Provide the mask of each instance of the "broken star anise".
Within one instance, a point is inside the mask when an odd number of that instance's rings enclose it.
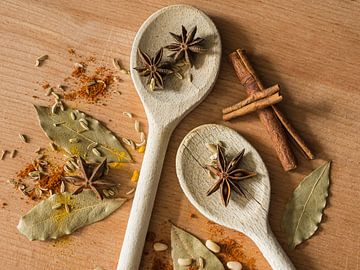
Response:
[[[204,167],[213,174],[218,177],[217,181],[215,183],[207,192],[207,196],[211,195],[211,194],[220,189],[221,196],[223,204],[227,206],[229,202],[231,194],[231,190],[233,190],[239,194],[245,195],[240,185],[240,181],[255,176],[257,172],[252,172],[244,169],[238,168],[240,162],[244,154],[244,149],[238,154],[229,162],[227,162],[224,151],[223,147],[217,144],[217,159],[215,165],[207,165]]]
[[[169,74],[173,72],[170,68],[170,64],[167,62],[161,62],[163,54],[163,48],[156,52],[155,56],[151,58],[149,55],[141,51],[141,49],[138,49],[138,54],[141,60],[143,66],[133,68],[139,73],[140,76],[144,77],[148,77],[146,84],[153,88],[156,86],[163,90],[164,86],[164,77]],[[154,85],[152,87],[152,80]],[[153,90],[155,89],[150,89]]]
[[[102,190],[108,188],[118,185],[102,178],[106,175],[107,167],[107,160],[105,159],[99,164],[96,165],[92,164],[87,164],[83,158],[78,157],[77,162],[80,170],[82,174],[82,177],[78,176],[67,176],[63,177],[64,181],[79,187],[72,193],[75,194],[81,193],[85,189],[91,189],[96,195],[99,199],[103,199]]]
[[[188,34],[186,28],[182,25],[182,32],[180,36],[170,32],[170,34],[173,38],[175,42],[174,42],[169,45],[165,46],[165,48],[173,52],[168,56],[173,58],[176,61],[183,59],[191,66],[193,66],[194,56],[197,53],[202,53],[207,50],[202,46],[204,39],[199,37],[195,38],[195,35],[197,31],[197,26],[192,28]]]

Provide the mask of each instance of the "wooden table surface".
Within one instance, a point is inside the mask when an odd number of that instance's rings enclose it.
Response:
[[[360,92],[358,88],[360,69],[360,3],[356,0],[294,1],[290,0],[268,1],[182,1],[201,9],[213,19],[221,34],[223,43],[223,58],[221,71],[214,89],[204,102],[186,117],[173,134],[166,157],[149,230],[153,238],[170,243],[170,220],[204,240],[210,238],[221,240],[228,237],[240,243],[246,260],[255,260],[256,269],[270,269],[252,241],[240,233],[211,224],[192,207],[180,189],[175,172],[175,153],[182,139],[192,128],[205,123],[220,123],[236,129],[257,148],[270,172],[272,193],[269,219],[275,234],[298,269],[360,269],[359,180],[360,143],[359,139],[360,123]],[[177,3],[173,1],[68,1],[2,0],[0,4],[0,131],[0,149],[18,149],[19,153],[15,159],[0,160],[0,269],[93,269],[97,266],[115,270],[131,204],[127,204],[107,219],[82,229],[71,236],[58,241],[30,242],[15,229],[20,216],[29,211],[34,204],[5,182],[34,157],[36,147],[48,145],[48,140],[39,127],[32,104],[50,104],[51,98],[43,96],[44,91],[39,84],[45,80],[55,86],[68,75],[72,67],[67,50],[73,48],[85,57],[95,56],[98,64],[111,66],[111,59],[118,56],[127,67],[132,42],[137,30],[146,18],[161,7]],[[221,109],[246,96],[225,56],[238,47],[247,49],[252,63],[266,86],[279,82],[285,100],[279,105],[320,159],[310,162],[299,158],[299,168],[289,174],[283,171],[263,126],[254,114],[226,123],[221,120]],[[287,200],[301,179],[317,166],[329,159],[333,160],[330,196],[321,227],[314,237],[293,251],[287,250],[284,234],[280,229],[280,223]],[[129,77],[121,75],[123,81],[116,87],[124,94],[112,95],[96,105],[79,102],[68,102],[102,121],[119,136],[134,137],[133,123],[122,116],[122,111],[131,111],[146,127],[146,118],[139,99]],[[119,169],[118,176],[126,188],[129,184],[129,175],[133,167],[141,167],[141,155],[137,154],[137,163],[132,167]],[[155,257],[148,242],[143,258],[141,269],[150,269]],[[45,53],[51,57],[41,68],[34,68],[35,59]],[[24,144],[18,140],[18,132],[29,135],[30,143]],[[151,269],[164,269],[159,266]]]

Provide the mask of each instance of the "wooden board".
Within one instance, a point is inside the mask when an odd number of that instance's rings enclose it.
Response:
[[[258,150],[270,172],[272,193],[269,219],[274,232],[298,269],[359,269],[360,232],[359,217],[359,169],[360,151],[359,130],[360,94],[357,86],[360,69],[360,6],[358,1],[280,1],[275,2],[249,1],[182,1],[201,9],[212,17],[222,36],[224,56],[238,47],[247,48],[252,63],[266,86],[279,83],[285,99],[279,106],[284,110],[295,127],[314,150],[319,159],[311,163],[299,158],[300,168],[290,173],[284,173],[266,134],[255,114],[225,124],[237,130]],[[133,37],[141,24],[148,16],[161,7],[176,3],[172,1],[143,1],[139,2],[117,1],[5,1],[0,2],[0,85],[1,89],[0,110],[0,149],[19,149],[18,157],[0,162],[0,260],[2,269],[94,269],[97,265],[107,269],[115,269],[131,205],[127,204],[108,219],[80,230],[72,236],[57,241],[45,242],[28,242],[16,229],[19,217],[28,211],[34,203],[24,198],[5,182],[34,157],[33,152],[38,146],[47,146],[48,140],[39,127],[32,104],[50,104],[51,99],[43,95],[44,91],[39,84],[45,80],[55,86],[72,71],[67,48],[73,48],[85,57],[95,56],[98,64],[111,65],[111,58],[118,57],[127,65]],[[252,242],[241,234],[209,223],[190,204],[182,193],[175,174],[175,154],[180,141],[192,128],[205,123],[222,123],[220,109],[243,98],[245,94],[225,56],[219,78],[214,90],[204,102],[183,120],[172,136],[166,157],[150,228],[150,238],[170,242],[170,220],[202,239],[212,238],[217,241],[228,237],[240,243],[246,260],[254,259],[257,269],[270,269]],[[329,158],[333,160],[330,201],[321,228],[312,239],[292,252],[286,249],[284,234],[280,231],[280,222],[286,202],[295,186],[313,169]],[[129,78],[121,74],[123,81],[117,88],[123,92],[121,96],[114,94],[104,100],[105,106],[80,103],[69,103],[103,121],[119,136],[134,137],[133,123],[122,116],[122,111],[132,111],[144,125],[146,120],[142,107]],[[123,185],[124,192],[128,187],[131,171],[141,163],[141,155],[136,155],[137,164],[119,170],[115,176]],[[151,269],[154,256],[148,241],[140,269]],[[41,68],[34,68],[35,58],[46,53],[51,57]],[[26,133],[30,138],[30,144],[22,144],[18,139],[18,133]]]

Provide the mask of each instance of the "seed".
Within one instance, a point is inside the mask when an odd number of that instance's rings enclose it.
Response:
[[[7,154],[8,151],[6,150],[2,150],[0,158],[2,161],[4,159],[6,154]]]
[[[120,70],[121,70],[121,67],[118,60],[115,58],[113,58],[112,61],[112,63],[115,69]]]
[[[28,176],[33,177],[38,177],[39,175],[39,171],[31,171],[33,172],[29,172],[28,175]]]
[[[173,73],[175,74],[175,76],[181,80],[183,79],[183,76],[178,72]]]
[[[65,209],[67,213],[70,213],[70,206],[67,204],[65,204]]]
[[[39,57],[36,59],[36,61],[35,66],[37,67],[41,66],[42,62],[46,60],[47,58],[48,60],[48,55],[43,55]]]
[[[68,165],[69,164],[65,164],[63,168],[65,172],[70,173],[72,173],[71,167],[70,169]]]
[[[110,196],[108,191],[106,190],[104,190],[102,191],[105,197],[109,197]]]
[[[131,178],[131,182],[136,183],[138,181],[139,175],[139,170],[134,170],[134,171]]]
[[[89,128],[84,122],[80,122],[80,126],[85,130],[89,130]]]
[[[62,124],[65,124],[65,122],[60,122],[56,123],[52,123],[54,124],[52,125],[56,127]]]
[[[35,192],[38,198],[40,198],[42,195],[42,190],[38,188],[37,189],[36,187]]]
[[[228,262],[227,263],[227,267],[232,270],[241,270],[242,268],[242,264],[240,262],[234,261],[230,261]]]
[[[84,68],[84,66],[82,64],[78,63],[74,63],[74,66],[77,68]]]
[[[63,102],[59,100],[58,103],[59,108],[60,106],[61,111],[64,111],[65,109]]]
[[[39,164],[38,166],[38,170],[40,173],[44,173],[45,172],[43,167]]]
[[[72,160],[69,160],[69,162],[74,168],[78,169],[79,168],[76,162]]]
[[[19,187],[20,190],[25,190],[26,186],[24,184],[20,184]]]
[[[56,114],[56,111],[58,104],[56,101],[56,103],[52,105],[51,110],[52,114]]]
[[[189,82],[192,82],[193,81],[193,77],[191,73],[190,73],[188,78]]]
[[[57,87],[62,90],[65,91],[67,87],[65,85],[59,84],[58,83]]]
[[[121,73],[129,75],[130,73],[130,71],[122,68],[120,70]]]
[[[60,188],[60,192],[63,193],[65,192],[66,188],[64,181],[62,181],[61,184]]]
[[[207,240],[205,244],[208,249],[215,253],[219,253],[220,251],[220,246],[213,241],[211,240]]]
[[[164,251],[168,249],[168,246],[167,245],[163,243],[157,242],[158,243],[154,243],[153,248],[154,250],[158,252],[160,251]]]
[[[104,85],[104,89],[105,88],[107,87],[106,83],[102,80],[97,80],[96,83],[100,83]]]
[[[96,81],[91,81],[87,83],[87,87],[88,87],[92,86],[96,84]]]
[[[128,116],[126,117],[132,118],[133,117],[132,113],[128,112],[123,112],[123,115]]]
[[[152,91],[154,91],[156,86],[154,78],[151,78],[150,84],[149,85],[149,89]]]
[[[110,196],[114,196],[115,194],[115,192],[114,191],[110,189],[109,191],[108,189],[108,192]]]
[[[59,100],[60,98],[60,97],[57,93],[53,92],[50,93],[56,98],[54,99]]]
[[[40,190],[44,191],[48,191],[48,189],[46,188],[39,187]]]
[[[134,126],[136,131],[139,132],[140,132],[140,122],[137,120],[135,120]]]
[[[208,149],[214,154],[218,153],[217,152],[217,146],[218,145],[214,144],[207,143],[205,144]]]
[[[44,160],[42,160],[38,163],[43,166],[47,166],[48,164],[48,162]]]
[[[58,209],[63,205],[61,203],[57,203],[53,205],[52,208],[53,210]]]
[[[38,56],[37,60],[42,61],[46,60],[47,58],[48,60],[48,55],[43,55],[39,57]]]
[[[201,256],[200,258],[199,256],[198,261],[199,270],[203,270],[204,268],[205,263],[203,258]]]
[[[23,134],[19,134],[20,139],[24,142],[27,143],[27,136]]]
[[[97,147],[98,145],[98,143],[97,142],[93,142],[91,143],[87,146],[87,150],[89,150],[91,148]]]
[[[76,120],[76,116],[74,112],[72,112],[74,111],[70,112],[70,116],[72,120]]]
[[[84,118],[79,119],[79,122],[84,123],[86,125],[88,125],[88,121]]]
[[[46,93],[45,95],[48,96],[50,96],[53,91],[53,89],[51,86]]]
[[[127,192],[126,191],[126,195],[129,195],[135,192],[135,190],[137,189],[133,188]]]
[[[78,143],[79,141],[79,139],[77,138],[70,138],[69,141],[71,143]]]
[[[102,156],[101,152],[97,149],[96,148],[92,148],[92,150],[93,154],[99,157],[103,157]]]
[[[188,266],[192,264],[192,259],[190,258],[178,258],[178,264],[181,266]]]
[[[52,150],[55,151],[57,150],[57,146],[52,142],[49,143],[49,144]]]

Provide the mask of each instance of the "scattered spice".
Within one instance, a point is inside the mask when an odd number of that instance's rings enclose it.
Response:
[[[19,136],[22,142],[28,143],[26,142],[28,142],[27,137],[27,136],[23,134],[19,134]]]
[[[228,261],[237,261],[241,262],[243,267],[242,269],[245,270],[255,270],[257,269],[255,265],[256,261],[253,257],[249,258],[245,255],[243,249],[242,245],[238,244],[234,239],[226,238],[224,239],[223,239],[218,242],[221,248],[221,252],[217,254],[221,262],[222,262],[225,266]]]
[[[8,151],[6,150],[2,150],[0,158],[2,161],[4,159]]]
[[[136,183],[138,181],[139,175],[139,170],[134,170],[131,178],[131,182]]]

